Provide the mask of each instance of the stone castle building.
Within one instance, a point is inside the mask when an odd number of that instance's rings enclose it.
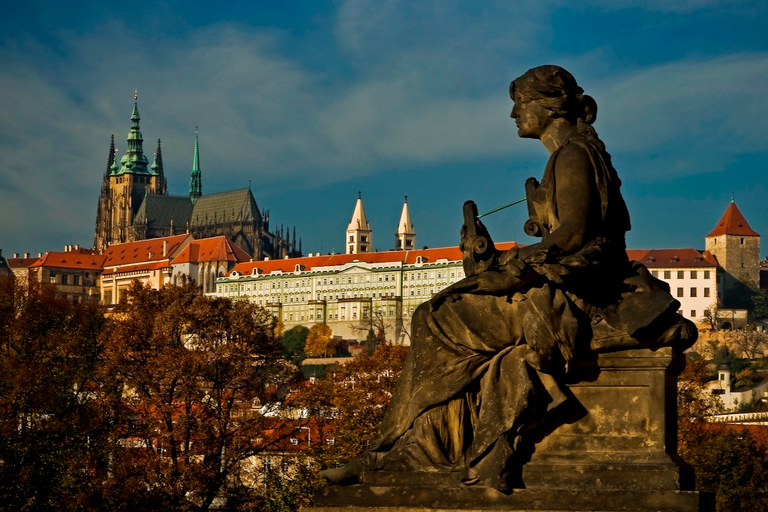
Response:
[[[269,231],[269,211],[260,212],[250,187],[236,190],[203,195],[199,151],[199,137],[196,129],[193,159],[188,196],[169,196],[163,166],[161,143],[160,139],[151,166],[144,152],[136,93],[131,118],[131,126],[127,139],[127,150],[118,162],[113,134],[110,143],[107,167],[103,177],[98,205],[94,241],[94,246],[100,253],[113,244],[185,234],[190,234],[197,239],[223,235],[256,260],[301,256],[301,242],[297,244],[295,227],[291,241],[290,231],[282,228],[274,232]]]
[[[735,203],[732,201],[715,227],[705,238],[705,248],[714,255],[723,271],[720,275],[718,287],[722,304],[731,307],[745,307],[749,305],[748,298],[752,291],[759,289],[760,281],[760,235],[751,228]]]

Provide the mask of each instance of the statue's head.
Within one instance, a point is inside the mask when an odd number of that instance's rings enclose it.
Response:
[[[563,68],[555,65],[543,65],[529,70],[521,76],[511,82],[509,87],[510,97],[515,101],[515,93],[526,99],[537,103],[556,117],[562,117],[576,124],[579,120],[591,125],[596,119],[597,105],[591,97],[583,94],[583,90],[577,83],[573,75]]]

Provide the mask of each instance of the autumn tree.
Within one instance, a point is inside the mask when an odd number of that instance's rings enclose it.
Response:
[[[0,510],[76,510],[100,508],[99,493],[91,478],[93,471],[106,462],[97,449],[108,437],[108,425],[93,397],[93,375],[100,356],[97,340],[104,323],[103,317],[94,305],[73,303],[56,294],[54,287],[32,283],[28,287],[17,285],[11,277],[1,277],[0,282]]]
[[[334,444],[316,447],[315,455],[322,467],[334,467],[360,454],[376,435],[384,413],[391,399],[393,391],[399,377],[408,347],[383,343],[372,356],[362,355],[343,365],[337,365],[325,373],[324,377],[302,391],[295,401],[308,411],[310,418],[333,433]]]
[[[296,368],[282,360],[282,347],[275,333],[275,321],[270,313],[248,302],[201,296],[198,287],[188,283],[155,291],[135,283],[115,315],[115,321],[102,339],[105,355],[102,377],[105,389],[111,390],[110,408],[117,426],[111,471],[114,493],[126,492],[114,499],[140,509],[208,510],[214,499],[225,491],[227,483],[236,477],[242,461],[267,448],[272,439],[266,434],[267,420],[264,415],[278,406],[286,387],[296,376]]]
[[[327,355],[328,350],[333,347],[332,329],[327,324],[323,323],[317,323],[310,328],[307,335],[304,351],[308,357],[319,357],[323,355]]]
[[[710,377],[705,360],[688,358],[687,366],[679,380],[678,403],[678,419],[679,453],[695,470],[697,490],[716,493],[718,512],[744,512],[758,510],[768,510],[768,497],[765,492],[765,483],[768,479],[768,453],[765,446],[760,446],[748,431],[730,428],[726,425],[714,424],[708,421],[708,417],[721,411],[722,407],[717,398],[708,392],[706,385]]]

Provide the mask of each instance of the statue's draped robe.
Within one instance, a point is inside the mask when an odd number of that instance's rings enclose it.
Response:
[[[372,458],[370,470],[460,471],[466,482],[481,480],[488,485],[504,488],[505,468],[521,433],[540,424],[547,412],[567,399],[560,382],[569,362],[583,350],[636,342],[633,337],[659,317],[679,307],[662,282],[652,277],[644,266],[627,260],[623,235],[629,228],[629,216],[619,190],[620,182],[606,152],[591,139],[580,137],[568,141],[585,149],[594,170],[595,197],[600,197],[600,227],[592,232],[600,234],[572,254],[561,254],[556,248],[531,255],[525,265],[541,276],[532,284],[503,296],[466,293],[453,295],[432,310],[427,302],[417,309],[412,320],[412,345],[392,400],[381,425],[380,436],[368,451]],[[560,226],[556,204],[555,163],[562,147],[551,156],[539,187],[529,199],[537,219],[549,232]]]

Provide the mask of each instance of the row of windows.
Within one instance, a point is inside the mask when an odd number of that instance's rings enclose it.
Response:
[[[698,296],[698,291],[696,287],[691,287],[689,293],[689,297],[694,298]],[[684,287],[677,287],[677,292],[676,297],[684,297]],[[703,290],[703,297],[710,297],[710,288],[706,287]]]
[[[685,270],[679,270],[675,272],[677,279],[685,279]],[[672,279],[672,271],[666,269],[663,273],[663,279]],[[689,275],[690,279],[698,279],[698,270],[690,270]],[[711,271],[707,270],[702,271],[703,279],[710,279],[710,272]],[[659,277],[659,271],[654,270],[651,274],[655,277]]]

